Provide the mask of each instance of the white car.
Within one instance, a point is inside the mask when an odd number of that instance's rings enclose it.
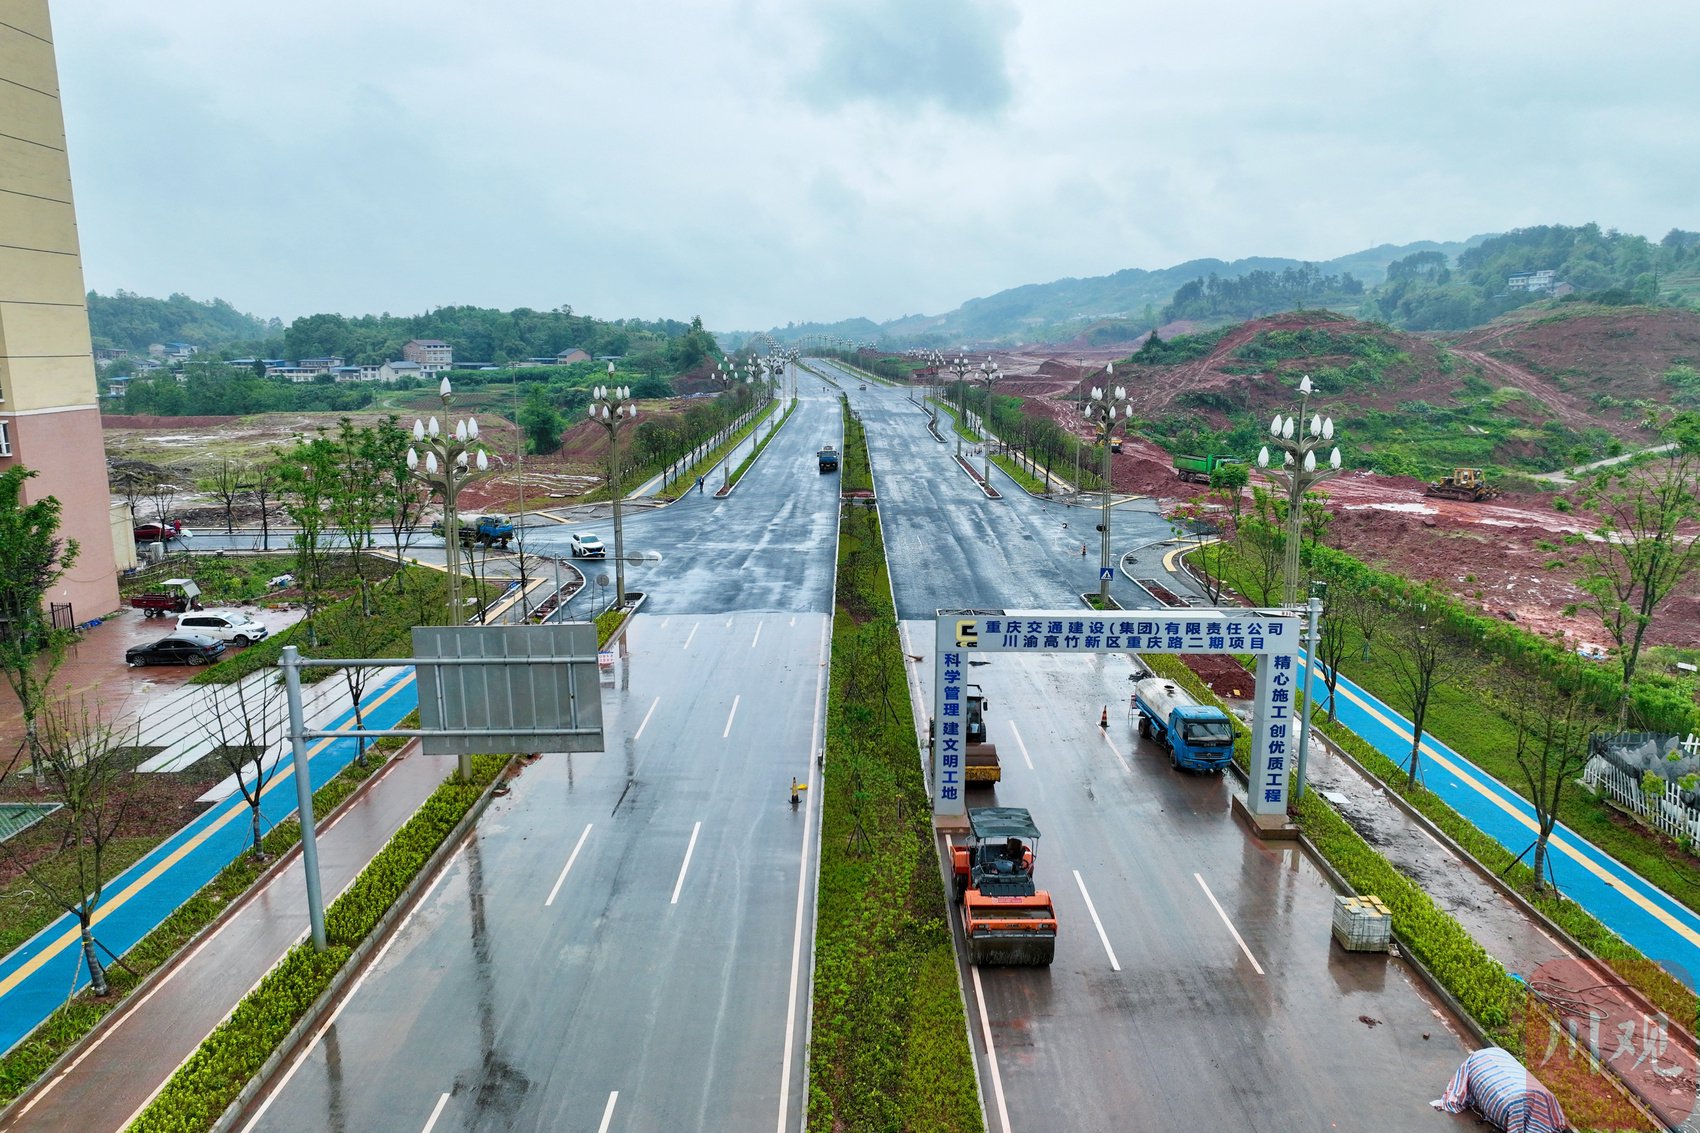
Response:
[[[585,532],[572,533],[570,538],[571,552],[574,557],[587,558],[606,558],[606,548],[601,539],[593,533]]]
[[[270,634],[267,628],[244,611],[235,609],[195,610],[181,614],[177,620],[177,629],[181,632],[200,634],[216,640],[240,646],[244,646],[264,640]]]

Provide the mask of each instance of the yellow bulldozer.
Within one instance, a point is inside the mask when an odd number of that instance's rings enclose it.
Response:
[[[1473,502],[1482,502],[1502,495],[1500,489],[1490,486],[1486,481],[1483,470],[1478,468],[1456,468],[1453,473],[1429,484],[1425,493],[1429,496]]]

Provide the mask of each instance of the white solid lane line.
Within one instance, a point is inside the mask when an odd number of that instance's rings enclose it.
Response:
[[[762,624],[759,620],[751,644],[751,648],[754,649],[759,641],[761,634]]]
[[[692,834],[684,856],[672,895],[670,903],[677,904],[682,887],[694,850],[700,832],[701,822],[694,823]]]
[[[573,865],[593,825],[587,823],[580,837],[545,902],[545,907],[549,907],[553,902]]]
[[[1265,975],[1264,971],[1242,938],[1200,874],[1195,872],[1194,875],[1210,902],[1248,960],[1258,975]]]
[[[618,1091],[612,1091],[609,1096],[598,1132],[599,1133],[606,1133],[610,1126],[618,1095]]]
[[[431,1133],[443,1110],[451,1097],[450,1093],[443,1093],[438,1100],[427,1122],[422,1129],[422,1133]]]
[[[723,733],[723,738],[728,738],[741,698],[741,694],[735,696]]]
[[[640,738],[659,702],[659,696],[657,696],[646,713],[639,727],[633,735],[633,742]]]
[[[1119,749],[1109,737],[1107,729],[1099,729],[1101,737],[1124,768],[1127,771],[1131,774],[1132,769],[1127,760],[1122,754]]]
[[[699,623],[694,623],[690,632],[681,649],[688,649],[697,631]]]
[[[1010,730],[1014,734],[1017,744],[1021,751],[1025,763],[1029,770],[1033,770],[1034,766],[1031,759],[1025,744],[1013,720],[1008,721]]]
[[[1121,971],[1119,963],[1113,950],[1079,871],[1074,869],[1073,874],[1078,886],[1087,906],[1089,913],[1114,971]]]
[[[801,846],[786,1022],[776,1133],[788,1133],[788,1109],[797,1013],[802,973],[802,949],[804,936],[809,859],[812,827],[815,820],[810,801],[819,795],[816,785],[816,760],[809,758],[808,790],[806,794],[804,831]],[[822,726],[825,668],[823,664],[817,667],[817,683],[809,750],[810,757],[817,751]],[[830,621],[822,627],[818,653],[823,658],[827,655]]]
[[[1010,1133],[1011,1127],[988,1016],[978,966],[971,964],[970,969],[983,1038],[987,1052],[987,1059],[997,1111],[1003,1133]]]

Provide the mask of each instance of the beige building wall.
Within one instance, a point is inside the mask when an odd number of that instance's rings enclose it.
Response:
[[[0,416],[11,444],[11,455],[0,455],[0,470],[21,463],[38,474],[24,486],[27,500],[52,496],[61,503],[61,534],[79,543],[79,557],[48,599],[69,605],[78,624],[118,609],[115,540],[54,49],[46,0],[0,0],[0,176]]]

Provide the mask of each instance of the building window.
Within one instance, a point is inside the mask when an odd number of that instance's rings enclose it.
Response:
[[[9,421],[0,419],[0,457],[11,457],[12,449],[9,428]]]

